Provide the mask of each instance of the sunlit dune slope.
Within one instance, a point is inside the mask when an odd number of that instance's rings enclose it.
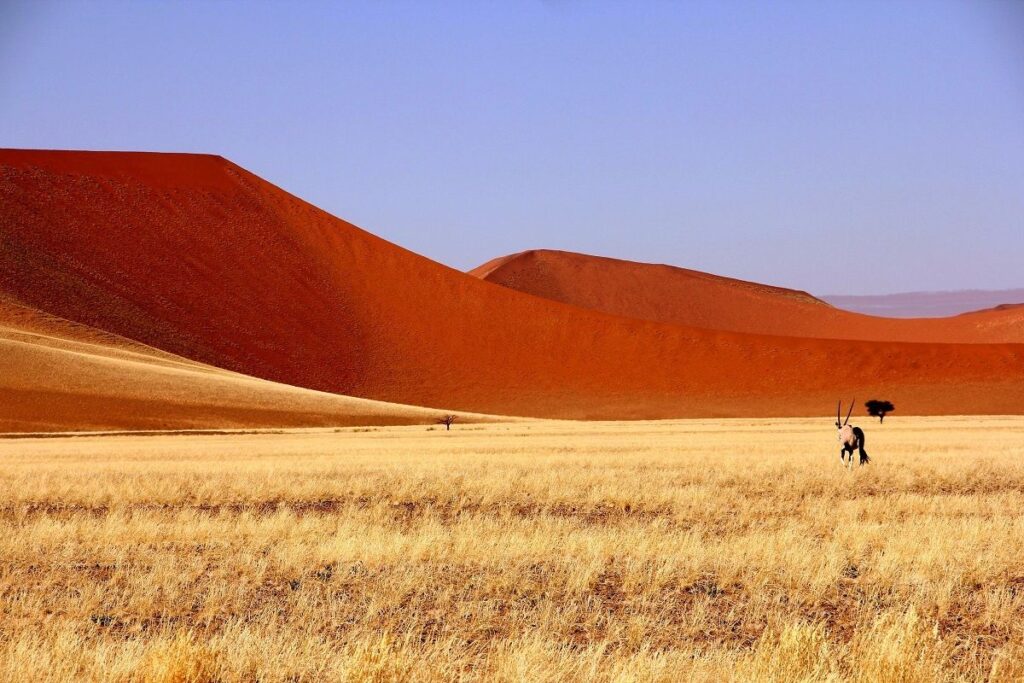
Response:
[[[198,363],[79,324],[64,320],[0,299],[0,432],[318,426],[426,423],[441,414],[437,411],[322,393],[252,378]]]
[[[193,155],[0,151],[0,291],[29,306],[214,366],[288,384],[366,398],[489,413],[576,418],[639,418],[746,415],[807,415],[829,413],[837,397],[879,395],[897,403],[904,413],[1024,413],[1024,345],[879,344],[740,334],[612,316],[523,294],[448,268],[383,241],[300,200],[219,157]]]
[[[831,306],[805,292],[758,284],[671,266],[640,263],[554,250],[532,250],[495,259],[469,272],[477,277],[524,293],[611,314],[712,329],[787,336],[882,341],[970,343],[1024,342],[1024,308],[1003,307],[961,316],[921,319],[894,319],[852,313]]]

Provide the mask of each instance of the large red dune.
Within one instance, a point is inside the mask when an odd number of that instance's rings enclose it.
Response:
[[[78,430],[161,430],[275,427],[314,427],[383,424],[423,424],[435,421],[440,412],[320,392],[249,377],[182,358],[151,347],[0,299],[0,432],[40,432]],[[473,420],[478,416],[461,416]]]
[[[622,317],[536,297],[489,283],[413,254],[319,210],[220,157],[180,154],[59,152],[0,150],[0,293],[25,306],[208,365],[298,387],[398,403],[491,413],[568,418],[657,418],[699,416],[829,415],[838,397],[879,397],[894,401],[903,414],[1024,413],[1024,344],[879,343],[740,333]]]
[[[1024,308],[1010,306],[945,318],[900,319],[871,316],[840,310],[804,292],[738,280],[673,266],[642,263],[554,250],[533,250],[495,259],[469,272],[477,277],[524,293],[611,314],[696,327],[761,334],[853,340],[962,343],[1024,343]]]

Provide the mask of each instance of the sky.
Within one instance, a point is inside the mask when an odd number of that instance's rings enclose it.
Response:
[[[875,294],[904,291],[1024,287],[1024,1],[695,2],[300,2],[64,2],[0,0],[0,147],[206,152],[221,155],[314,204],[406,248],[463,271],[506,253],[546,247],[672,265],[827,294]]]

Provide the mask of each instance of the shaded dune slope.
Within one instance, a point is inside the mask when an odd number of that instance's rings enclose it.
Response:
[[[721,330],[786,336],[859,340],[954,343],[1024,343],[1024,309],[1005,307],[945,318],[898,319],[864,315],[836,308],[804,292],[748,282],[672,266],[640,263],[554,250],[533,250],[495,259],[469,272],[481,279],[529,294],[606,313],[655,321]]]
[[[0,432],[213,428],[290,427],[427,423],[437,417],[437,411],[328,394],[252,378],[198,363],[104,332],[0,299]]]
[[[878,394],[895,401],[908,413],[1024,413],[1024,345],[878,344],[744,334],[618,317],[531,296],[444,267],[371,235],[304,202],[219,157],[198,155],[0,151],[0,290],[23,304],[207,364],[290,385],[399,403],[528,416],[613,419],[743,415],[828,415],[837,396]]]

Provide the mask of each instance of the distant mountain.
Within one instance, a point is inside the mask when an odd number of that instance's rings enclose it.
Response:
[[[819,298],[837,307],[856,312],[879,316],[904,318],[915,317],[941,317],[994,308],[1007,304],[1024,303],[1024,288],[999,290],[971,290],[932,292],[913,292],[882,295],[827,295]]]

